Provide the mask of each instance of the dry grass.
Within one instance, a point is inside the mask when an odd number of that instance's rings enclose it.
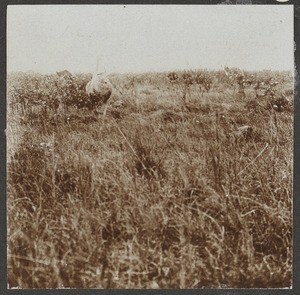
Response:
[[[257,100],[251,86],[245,89],[246,97],[241,98],[221,72],[204,73],[213,79],[211,89],[203,93],[196,85],[192,85],[184,100],[185,86],[170,84],[165,75],[152,73],[133,76],[115,75],[111,77],[115,90],[106,118],[102,118],[83,108],[77,109],[70,103],[67,109],[55,106],[52,102],[65,100],[72,101],[84,98],[81,86],[88,81],[88,76],[78,75],[75,88],[54,77],[15,75],[9,77],[9,102],[14,101],[8,112],[8,127],[11,146],[8,163],[8,287],[31,288],[219,288],[278,288],[291,286],[292,254],[292,147],[293,131],[292,110],[287,108],[279,112],[268,105],[269,96]],[[276,90],[276,98],[294,88],[288,73],[255,73],[257,79],[274,77],[281,82]],[[22,104],[26,99],[42,97],[50,105]],[[251,126],[253,131],[244,133],[238,128],[245,125]]]

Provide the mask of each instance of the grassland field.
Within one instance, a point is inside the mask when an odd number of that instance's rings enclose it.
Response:
[[[7,143],[8,277],[8,288],[242,288],[290,288],[292,283],[292,180],[293,140],[293,73],[265,71],[243,73],[244,83],[236,75],[229,76],[223,71],[198,71],[177,71],[173,80],[165,73],[125,74],[111,74],[110,79],[114,87],[105,117],[85,106],[85,86],[92,75],[76,74],[72,78],[32,73],[10,73],[7,78]]]

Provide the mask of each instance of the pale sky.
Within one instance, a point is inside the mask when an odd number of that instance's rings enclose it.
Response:
[[[236,67],[246,70],[294,70],[293,14],[293,5],[287,5],[125,5],[24,5],[20,6],[8,6],[7,17],[7,71],[33,71],[43,73],[50,73],[66,69],[74,73],[79,72],[95,72],[97,56],[101,56],[100,70],[104,69],[108,72],[131,72],[164,71],[184,69],[220,69],[225,66]]]

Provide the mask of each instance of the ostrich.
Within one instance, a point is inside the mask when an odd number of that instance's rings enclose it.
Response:
[[[97,61],[97,65],[95,73],[93,75],[92,79],[87,83],[86,88],[86,92],[90,100],[92,107],[96,110],[99,105],[103,104],[105,105],[103,113],[104,118],[105,117],[107,108],[107,102],[111,96],[113,87],[105,72],[99,73],[98,74],[99,59],[98,57]]]

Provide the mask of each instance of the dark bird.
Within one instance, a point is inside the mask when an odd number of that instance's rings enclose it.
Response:
[[[67,70],[63,70],[65,71],[56,72],[59,77],[61,77],[68,78],[74,76]]]

